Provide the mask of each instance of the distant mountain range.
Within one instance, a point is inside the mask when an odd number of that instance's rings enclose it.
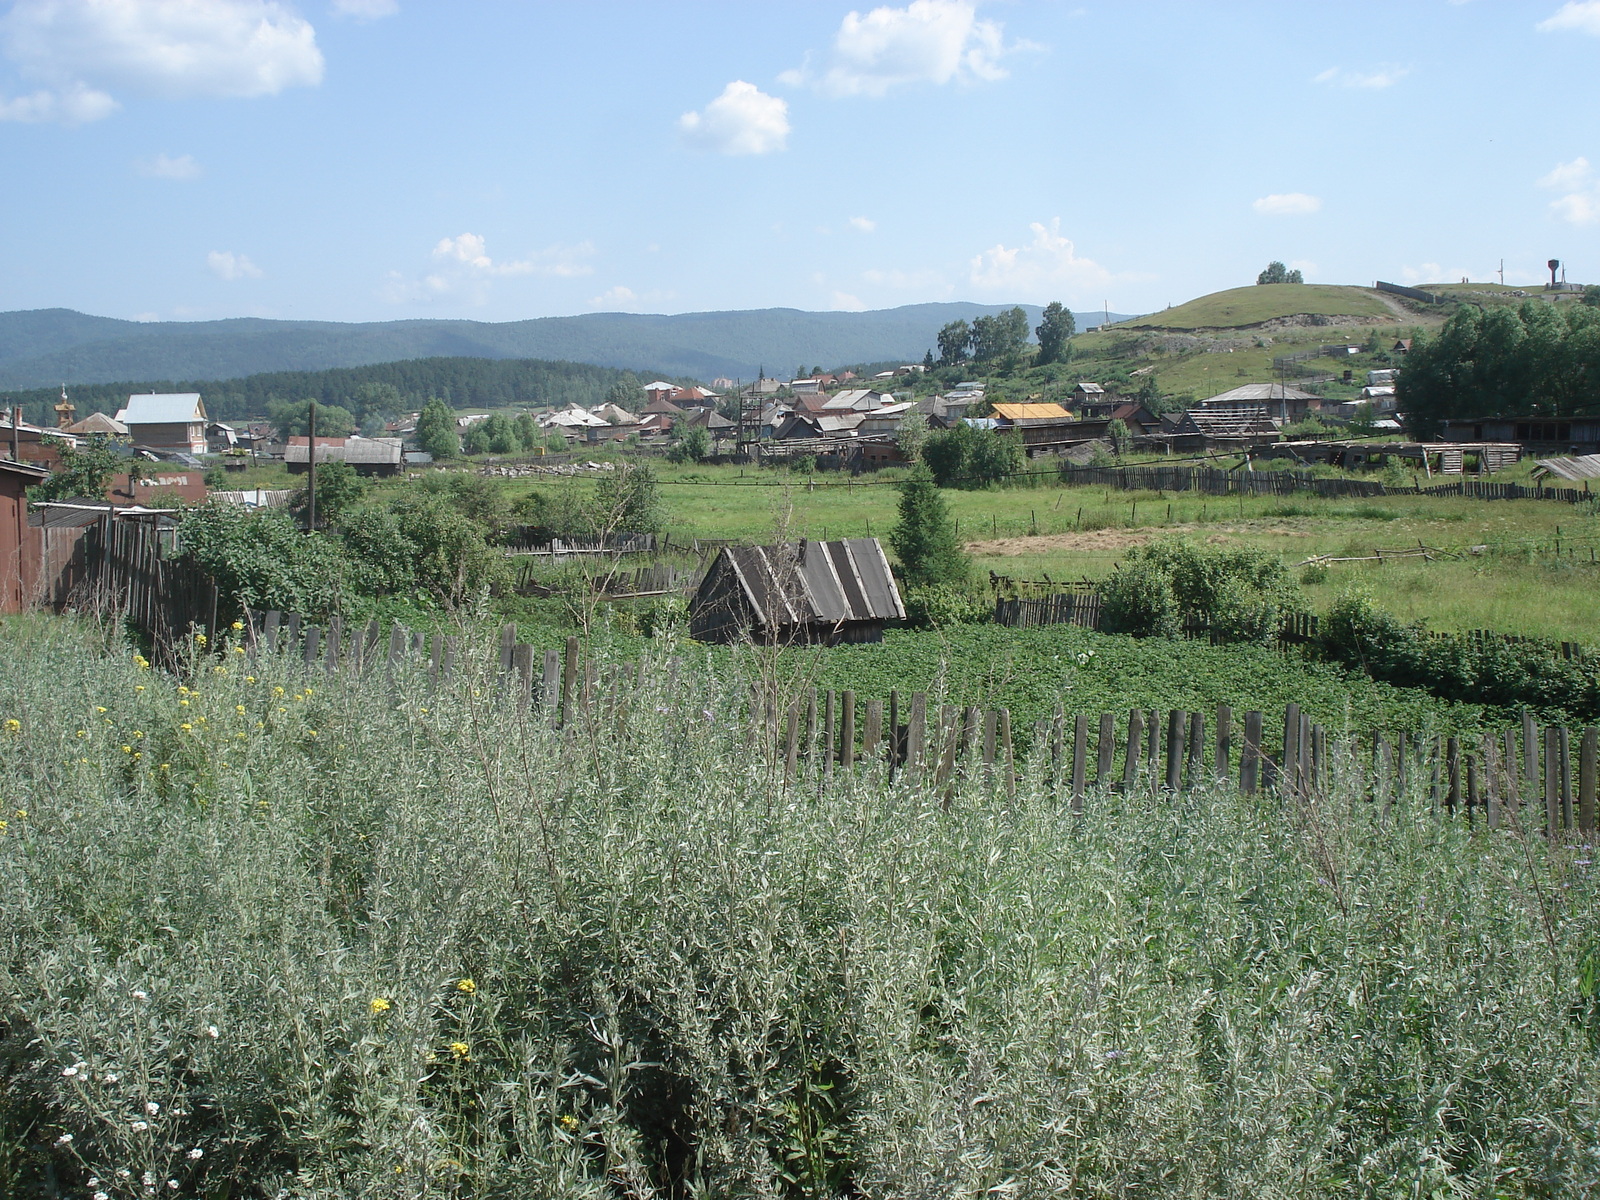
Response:
[[[784,308],[671,315],[603,313],[499,323],[458,320],[415,320],[351,323],[244,318],[201,322],[135,322],[58,309],[0,312],[0,388],[25,388],[152,379],[219,380],[277,371],[313,371],[429,357],[557,360],[653,371],[706,380],[718,377],[753,378],[761,371],[785,379],[797,366],[830,368],[847,364],[921,360],[946,322],[1000,312],[1008,306],[948,302],[862,312],[810,312]],[[1101,324],[1105,313],[1076,313],[1079,330]],[[1040,320],[1040,308],[1024,305],[1032,325]]]

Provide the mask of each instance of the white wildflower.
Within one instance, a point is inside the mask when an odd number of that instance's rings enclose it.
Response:
[[[144,1107],[147,1114],[151,1116],[157,1115],[160,1110],[160,1105],[152,1101],[147,1101]]]
[[[192,1160],[197,1160],[203,1157],[204,1152],[201,1147],[197,1146],[190,1149],[187,1153],[187,1157]]]
[[[65,1077],[74,1077],[78,1075],[78,1068],[75,1066],[70,1066],[63,1069],[61,1074]]]
[[[218,1039],[220,1036],[219,1028],[215,1025],[211,1025],[207,1027],[207,1035],[212,1039]]]
[[[73,1140],[73,1135],[70,1133],[63,1133],[56,1140],[56,1145],[69,1145]]]
[[[131,1129],[136,1132],[143,1132],[149,1130],[149,1124],[142,1120],[134,1120],[131,1124]]]
[[[108,1194],[103,1191],[96,1191],[93,1195],[92,1200],[110,1200]]]
[[[142,1180],[143,1184],[148,1187],[155,1185],[156,1178],[153,1172],[147,1170],[143,1173]]]
[[[133,998],[141,1001],[148,1000],[148,993],[142,990],[135,990],[131,993]]]

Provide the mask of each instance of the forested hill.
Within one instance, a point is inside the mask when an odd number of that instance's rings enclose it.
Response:
[[[582,363],[454,357],[438,357],[326,370],[263,373],[225,381],[165,379],[69,386],[69,395],[80,419],[94,411],[114,413],[136,392],[199,392],[212,419],[229,421],[265,416],[273,402],[316,400],[341,407],[359,416],[371,411],[415,410],[435,395],[460,408],[583,404],[588,407],[602,402],[611,386],[628,372]],[[7,392],[6,402],[21,401],[28,418],[55,424],[52,406],[59,397],[59,387]]]
[[[1004,307],[951,302],[855,313],[774,309],[669,315],[605,313],[501,323],[454,320],[414,320],[357,324],[248,318],[200,322],[133,322],[57,309],[0,313],[0,388],[32,388],[129,380],[228,380],[268,372],[311,371],[424,358],[544,359],[659,372],[707,381],[719,376],[753,378],[764,367],[769,375],[785,377],[799,365],[831,367],[854,362],[920,361],[946,322],[999,312]],[[1102,313],[1076,314],[1080,330],[1101,322]],[[1040,310],[1025,305],[1031,326],[1039,321]]]

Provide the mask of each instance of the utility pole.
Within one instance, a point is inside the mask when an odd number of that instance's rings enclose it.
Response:
[[[314,532],[316,516],[316,467],[315,452],[316,424],[316,402],[313,398],[309,401],[308,428],[308,532]]]
[[[1500,285],[1504,287],[1504,260],[1501,258],[1498,272]]]

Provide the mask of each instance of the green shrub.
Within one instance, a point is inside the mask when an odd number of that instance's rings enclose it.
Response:
[[[953,584],[933,583],[904,589],[903,599],[909,625],[936,629],[961,624],[977,624],[993,620],[994,605],[987,592]]]
[[[1145,636],[1177,636],[1187,620],[1208,627],[1217,640],[1263,644],[1275,640],[1286,616],[1298,609],[1301,603],[1296,588],[1281,560],[1261,549],[1211,547],[1180,538],[1166,538],[1133,549],[1101,587],[1103,629]]]

